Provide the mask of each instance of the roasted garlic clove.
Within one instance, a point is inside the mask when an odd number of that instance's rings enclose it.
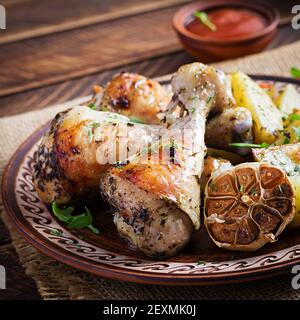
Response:
[[[259,249],[268,242],[274,242],[288,224],[292,221],[295,214],[295,193],[294,188],[287,176],[280,168],[266,164],[252,163],[243,163],[223,172],[217,172],[211,177],[206,186],[205,190],[204,221],[209,234],[212,239],[218,246],[229,250],[252,251]]]

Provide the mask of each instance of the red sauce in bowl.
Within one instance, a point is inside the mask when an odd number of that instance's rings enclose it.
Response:
[[[221,8],[212,10],[206,13],[210,20],[216,27],[215,31],[212,30],[204,24],[197,18],[193,16],[193,20],[187,23],[186,28],[190,32],[200,36],[210,38],[223,40],[226,39],[232,39],[247,36],[251,34],[256,33],[263,30],[267,26],[267,22],[264,16],[253,10],[244,9],[240,8],[231,8]]]

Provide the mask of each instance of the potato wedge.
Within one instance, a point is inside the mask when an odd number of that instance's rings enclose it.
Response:
[[[300,110],[295,110],[294,108],[294,112],[289,115],[284,121],[284,128],[280,133],[278,140],[274,144],[278,145],[292,144],[300,142]]]
[[[288,115],[292,113],[296,108],[296,110],[300,110],[300,95],[297,91],[294,85],[290,84],[287,84],[284,88],[279,94],[279,95],[275,101],[276,105],[280,109],[282,113]]]
[[[261,143],[265,142],[271,144],[278,138],[278,132],[283,129],[282,119],[282,115],[273,102],[268,94],[260,86],[244,73],[240,72],[236,72],[232,74],[232,86],[233,94],[238,106],[242,106],[250,110],[253,119],[254,125],[253,129],[255,138],[255,143]]]
[[[256,161],[261,162],[266,162],[272,165],[279,167],[284,171],[285,171],[289,179],[295,188],[296,202],[296,213],[291,226],[300,226],[300,143],[296,143],[298,144],[294,144],[272,147],[264,149],[252,149],[253,155]]]

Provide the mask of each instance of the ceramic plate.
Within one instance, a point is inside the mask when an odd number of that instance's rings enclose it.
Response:
[[[73,232],[67,229],[53,217],[49,208],[42,203],[33,187],[31,175],[34,164],[33,154],[42,136],[49,126],[45,125],[26,140],[19,148],[10,161],[3,176],[2,189],[4,205],[13,224],[18,231],[26,240],[43,253],[59,261],[75,268],[108,278],[143,283],[171,285],[203,285],[246,281],[269,277],[286,272],[290,272],[291,266],[300,262],[300,229],[287,229],[280,237],[278,242],[267,245],[263,248],[253,253],[242,253],[225,251],[216,247],[210,239],[202,225],[200,231],[194,234],[185,249],[175,257],[159,261],[152,260],[134,251],[130,250],[118,235],[112,222],[112,214],[106,204],[99,200],[89,204],[94,216],[96,226],[101,230],[101,234],[97,236],[87,230]],[[274,81],[280,85],[291,82],[300,88],[300,81],[284,78],[262,76],[253,78],[257,80]]]

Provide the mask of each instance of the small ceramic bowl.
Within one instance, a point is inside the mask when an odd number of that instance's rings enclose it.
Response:
[[[279,12],[271,6],[265,3],[247,3],[235,0],[212,0],[214,1],[196,2],[184,6],[174,15],[172,23],[181,43],[188,52],[202,62],[211,62],[240,57],[262,51],[272,40],[276,34],[279,21]],[[261,15],[266,19],[266,28],[260,31],[232,39],[217,39],[204,37],[196,34],[189,31],[186,26],[192,19],[193,14],[197,11],[203,11],[208,12],[214,9],[219,9],[221,8],[241,8],[255,11]]]

